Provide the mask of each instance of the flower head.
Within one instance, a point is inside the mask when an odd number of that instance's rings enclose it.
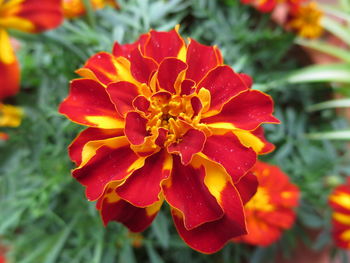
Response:
[[[33,33],[37,33],[58,26],[62,20],[62,13],[60,0],[47,0],[43,1],[31,0],[0,0],[0,100],[18,93],[20,77],[19,66],[8,34],[6,29],[16,29],[24,32]]]
[[[350,179],[349,177],[346,183],[337,187],[330,196],[329,199],[330,205],[333,209],[332,220],[333,229],[332,233],[334,241],[338,247],[346,249],[350,249]]]
[[[321,36],[323,32],[323,28],[321,24],[321,20],[323,16],[323,12],[317,6],[316,2],[309,2],[308,4],[304,5],[297,6],[291,13],[291,18],[287,25],[293,30],[300,36],[306,38],[317,38]]]
[[[82,68],[77,71],[83,78],[71,81],[70,95],[61,103],[59,111],[73,121],[89,127],[80,134],[69,147],[70,156],[77,166],[72,175],[86,187],[86,195],[89,200],[98,200],[97,205],[105,224],[112,220],[121,222],[134,232],[141,232],[150,225],[165,199],[171,207],[173,219],[180,235],[192,248],[207,253],[218,251],[231,238],[246,233],[243,205],[256,190],[256,179],[249,171],[255,163],[257,154],[273,151],[273,145],[264,140],[262,123],[279,123],[273,115],[273,100],[261,91],[251,90],[252,80],[248,75],[236,73],[224,63],[218,47],[203,46],[191,38],[187,45],[175,29],[167,32],[152,31],[141,36],[135,43],[122,45],[115,43],[113,54],[102,52],[91,57]]]
[[[258,161],[252,171],[257,177],[259,184],[257,192],[249,202],[245,206],[245,211],[247,223],[248,234],[237,239],[238,240],[253,245],[266,246],[270,245],[276,241],[281,237],[283,230],[290,229],[295,220],[295,213],[292,209],[298,205],[299,195],[299,189],[293,184],[289,180],[288,176],[281,171],[277,166],[270,165],[266,163]]]
[[[85,14],[86,10],[84,5],[83,0],[63,0],[62,4],[63,8],[64,16],[68,18],[73,18],[81,16]],[[103,8],[108,5],[113,7],[115,8],[119,8],[119,6],[116,0],[90,0],[91,5],[94,10],[98,10]]]

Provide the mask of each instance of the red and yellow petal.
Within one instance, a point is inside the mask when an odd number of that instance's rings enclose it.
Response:
[[[275,148],[274,144],[271,143],[267,141],[264,135],[264,130],[262,126],[259,126],[259,127],[252,131],[243,130],[239,129],[236,129],[232,131],[238,138],[243,145],[247,147],[251,147],[258,155],[265,154],[272,152]]]
[[[144,47],[144,55],[153,59],[158,63],[159,63],[163,60],[168,57],[175,57],[175,58],[179,56],[181,51],[185,46],[184,41],[178,33],[176,28],[168,32],[160,32],[153,30],[150,31],[150,36]]]
[[[220,53],[215,46],[207,46],[203,45],[192,39],[191,39],[187,49],[187,53],[186,62],[188,66],[188,69],[186,73],[186,78],[190,79],[198,83],[199,83],[206,74],[212,69],[222,64],[222,58]]]
[[[126,58],[129,58],[132,51],[137,48],[140,47],[142,55],[143,53],[144,55],[144,47],[146,43],[150,37],[150,34],[149,33],[145,34],[142,34],[139,38],[138,40],[133,43],[129,44],[119,44],[117,41],[114,45],[112,54],[116,57],[122,56]]]
[[[173,219],[178,232],[183,239],[190,247],[203,253],[214,253],[221,249],[228,241],[235,237],[246,234],[245,216],[244,215],[243,204],[238,191],[230,182],[230,178],[222,167],[212,162],[206,160],[201,157],[197,156],[192,163],[194,167],[202,167],[205,171],[205,184],[212,195],[216,198],[224,213],[222,217],[214,221],[204,223],[192,229],[187,228],[182,214],[177,209],[173,208],[172,211]]]
[[[173,156],[173,166],[170,178],[163,183],[163,190],[165,198],[170,205],[178,210],[184,216],[181,216],[181,222],[183,218],[185,229],[194,229],[203,224],[208,222],[217,220],[222,217],[223,217],[224,213],[213,195],[209,191],[204,182],[205,176],[205,170],[202,166],[196,168],[191,165],[183,166],[178,156]]]
[[[143,117],[137,112],[129,112],[126,117],[125,122],[125,134],[131,144],[136,145],[140,145],[144,143],[145,141],[146,136],[148,136],[147,125],[148,120]]]
[[[228,65],[222,65],[224,66],[219,66],[209,72],[196,87],[198,92],[202,87],[210,91],[211,99],[209,111],[220,111],[223,105],[241,92],[249,89],[249,88],[240,76],[240,74],[235,73]]]
[[[247,90],[249,91],[243,92],[236,96],[224,105],[221,111],[216,115],[208,117],[204,115],[202,121],[210,127],[216,128],[233,129],[237,128],[247,130],[254,130],[258,127],[263,123],[279,123],[279,120],[272,115],[273,109],[273,101],[271,97],[262,92],[255,90]]]
[[[129,143],[125,136],[120,136],[106,141],[104,145],[99,147],[96,151],[95,155],[91,158],[81,167],[79,167],[73,171],[73,175],[82,185],[86,186],[86,195],[89,200],[96,200],[101,196],[107,184],[113,181],[118,181],[120,182],[135,171],[144,165],[144,158],[137,155],[134,151],[130,149]]]
[[[150,206],[144,208],[136,207],[126,201],[122,199],[116,194],[115,190],[116,184],[112,183],[106,188],[105,194],[99,199],[99,208],[102,220],[106,226],[110,221],[116,221],[124,224],[130,231],[135,232],[141,232],[145,230],[152,222],[157,214],[163,202],[163,198]]]
[[[91,158],[95,153],[91,153],[91,151],[96,151],[97,146],[96,141],[100,141],[103,144],[101,141],[114,137],[118,137],[123,135],[122,129],[107,129],[91,128],[87,128],[78,135],[70,145],[68,148],[70,159],[79,167],[82,162],[83,156],[91,156],[86,158]],[[89,142],[95,142],[94,144]]]
[[[110,83],[120,81],[126,81],[139,86],[140,84],[132,75],[130,61],[123,57],[114,57],[113,55],[106,52],[101,52],[94,55],[88,59],[83,68],[77,70],[76,73],[85,78],[92,79],[97,81],[106,86]]]
[[[16,29],[27,32],[35,33],[54,28],[60,25],[63,20],[63,12],[61,6],[61,0],[47,0],[43,1],[31,0],[22,0],[18,1],[8,1],[3,4],[0,8],[0,27],[11,28]]]
[[[143,56],[139,48],[135,48],[130,54],[128,60],[129,60],[131,64],[130,68],[132,75],[135,79],[141,83],[145,83],[148,84],[151,78],[152,74],[156,71],[157,67],[157,64],[151,59]]]
[[[124,120],[120,117],[110,99],[104,87],[96,81],[88,79],[76,79],[71,82],[70,91],[68,96],[61,104],[59,108],[59,112],[71,120],[83,125],[107,129],[115,129],[124,128]]]
[[[171,172],[172,168],[172,156],[165,151],[161,151],[151,156],[146,159],[143,167],[133,172],[133,174],[121,185],[116,189],[117,194],[123,199],[128,201],[133,205],[139,207],[146,207],[151,205],[160,200],[161,189],[161,185],[162,181],[168,178]]]
[[[214,135],[207,138],[206,142],[202,151],[203,155],[207,158],[222,165],[226,170],[231,177],[234,183],[238,182],[241,177],[253,167],[256,161],[256,154],[253,150],[242,145],[236,136],[230,132],[222,135]]]

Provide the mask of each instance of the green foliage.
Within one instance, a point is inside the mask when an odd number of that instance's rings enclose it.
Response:
[[[327,195],[335,185],[330,182],[341,182],[344,174],[350,171],[345,145],[337,142],[311,140],[306,134],[325,129],[337,129],[346,127],[345,121],[330,108],[317,112],[308,112],[309,106],[330,98],[332,89],[324,84],[317,84],[311,88],[310,84],[277,85],[281,79],[300,66],[300,62],[295,57],[288,55],[293,45],[293,36],[271,23],[267,15],[261,15],[249,7],[241,5],[238,0],[223,1],[201,0],[120,0],[121,10],[108,9],[88,13],[87,17],[64,22],[60,28],[40,35],[28,35],[17,32],[11,32],[24,43],[18,54],[22,67],[22,89],[20,94],[8,101],[24,108],[26,114],[22,126],[16,129],[7,129],[11,137],[10,141],[0,144],[0,234],[2,241],[10,247],[10,257],[13,262],[23,263],[86,262],[98,263],[167,262],[207,262],[238,263],[251,261],[255,263],[270,262],[278,255],[291,256],[291,250],[302,238],[307,239],[304,228],[322,228],[329,225],[329,210],[327,206]],[[188,248],[178,236],[165,206],[151,227],[144,234],[143,247],[135,248],[124,226],[114,223],[104,228],[93,204],[85,200],[83,187],[71,178],[70,171],[73,167],[68,157],[66,148],[82,128],[67,120],[57,112],[57,107],[67,94],[70,80],[77,77],[74,72],[91,55],[99,51],[111,51],[114,41],[124,43],[133,42],[138,36],[152,28],[159,30],[168,30],[181,23],[180,33],[210,45],[217,44],[222,51],[226,62],[238,71],[250,74],[257,83],[268,85],[274,82],[274,88],[270,93],[275,99],[277,116],[282,122],[281,126],[270,125],[266,127],[268,138],[278,146],[273,154],[265,156],[264,160],[278,164],[302,190],[302,199],[295,228],[287,232],[277,244],[267,248],[256,248],[240,244],[229,244],[219,253],[209,256],[200,254]],[[316,250],[330,243],[329,228],[314,244]]]

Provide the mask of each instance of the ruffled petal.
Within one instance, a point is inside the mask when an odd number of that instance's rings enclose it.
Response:
[[[248,90],[250,91],[243,92],[236,96],[224,105],[220,113],[216,115],[212,116],[203,116],[202,122],[207,123],[208,127],[219,128],[221,127],[234,129],[237,128],[247,130],[254,130],[263,123],[279,123],[279,120],[272,115],[273,109],[273,101],[271,97],[262,92],[255,90]]]
[[[149,57],[154,59],[158,64],[163,60],[168,57],[178,57],[181,50],[185,45],[183,40],[178,33],[176,28],[168,32],[160,32],[152,30],[150,32],[150,37],[145,45],[145,55]]]
[[[125,136],[121,136],[109,140],[102,146],[97,149],[95,155],[91,158],[81,167],[79,167],[73,171],[73,175],[82,185],[86,186],[86,195],[89,200],[97,200],[102,194],[106,185],[112,181],[120,181],[124,179],[134,171],[140,168],[144,165],[144,158],[138,156],[135,152],[130,149],[129,143]]]
[[[189,45],[188,45],[186,61],[188,65],[188,69],[186,73],[186,78],[190,79],[198,83],[209,71],[217,66],[222,64],[222,59],[220,54],[218,50],[215,46],[207,46],[203,45],[192,39],[191,38]]]
[[[111,183],[106,190],[104,195],[99,199],[100,207],[100,212],[104,225],[106,225],[111,221],[116,221],[121,223],[125,225],[130,231],[135,232],[141,232],[145,230],[153,221],[157,214],[164,200],[160,200],[150,206],[143,208],[136,207],[120,198],[115,191],[116,184]]]
[[[70,91],[68,96],[61,104],[58,111],[63,114],[73,121],[88,126],[109,129],[116,129],[124,127],[124,120],[120,117],[110,99],[104,87],[94,80],[86,79],[76,79],[71,82]]]
[[[142,55],[143,53],[144,55],[144,47],[150,36],[150,34],[146,33],[148,34],[142,34],[139,38],[138,40],[133,43],[129,44],[119,44],[117,41],[114,45],[113,50],[113,55],[116,57],[122,56],[129,59],[131,52],[139,47],[140,47]]]
[[[157,77],[160,88],[165,90],[173,94],[175,94],[180,88],[180,81],[182,81],[180,73],[184,73],[185,69],[186,71],[187,66],[184,62],[178,59],[174,58],[167,58],[163,60],[159,66],[158,73]]]
[[[141,53],[139,49],[135,49],[130,53],[129,58],[128,58],[131,63],[131,65],[130,69],[132,74],[135,79],[141,83],[145,83],[148,84],[152,75],[152,73],[156,71],[157,67],[157,65],[152,59],[144,57]]]
[[[235,186],[239,193],[242,200],[243,204],[246,204],[255,194],[257,190],[258,185],[258,181],[256,177],[253,173],[249,172],[247,174],[242,177],[241,178],[235,185]]]
[[[7,28],[11,28],[33,33],[55,28],[60,25],[63,20],[63,13],[61,5],[61,0],[47,0],[43,1],[31,0],[26,0],[24,1],[10,1],[6,2],[1,6],[0,13],[1,19],[0,26]]]
[[[137,170],[120,186],[116,190],[117,194],[123,199],[128,201],[133,205],[140,207],[146,207],[151,205],[160,200],[159,196],[161,191],[161,182],[169,177],[172,167],[172,156],[164,151],[161,151],[147,158],[143,167]]]
[[[225,66],[219,66],[209,72],[196,87],[198,92],[202,87],[210,91],[211,99],[209,111],[220,111],[223,105],[241,92],[249,89],[245,82],[241,78],[240,74],[235,73],[229,66],[223,65]]]
[[[241,177],[248,171],[253,167],[256,161],[256,154],[251,148],[247,148],[243,146],[234,134],[229,132],[222,135],[214,135],[207,138],[204,148],[202,152],[207,158],[220,164],[223,166],[232,178],[233,182],[238,182]]]
[[[125,134],[130,142],[132,144],[136,145],[140,145],[145,142],[145,137],[149,135],[147,130],[146,127],[148,120],[141,116],[139,113],[135,112],[129,112],[126,117],[125,122]]]
[[[189,129],[182,137],[180,142],[177,143],[173,143],[168,146],[168,152],[171,153],[178,153],[181,158],[182,165],[186,165],[191,162],[193,155],[201,151],[202,151],[206,138],[205,134],[202,131],[194,129]]]
[[[204,183],[205,171],[203,167],[194,168],[193,166],[189,165],[185,166],[181,164],[179,157],[173,156],[173,167],[171,177],[165,181],[163,188],[165,198],[170,205],[180,211],[183,216],[180,216],[182,222],[182,217],[184,222],[182,226],[186,229],[193,229],[205,223],[212,221],[217,220],[223,216],[223,211],[212,194],[209,191],[207,187]]]
[[[125,116],[129,111],[133,110],[133,100],[139,95],[140,95],[138,88],[133,84],[129,82],[123,81],[121,81],[116,83],[112,83],[107,87],[107,91],[110,96],[110,98],[113,103],[121,116],[125,117]]]

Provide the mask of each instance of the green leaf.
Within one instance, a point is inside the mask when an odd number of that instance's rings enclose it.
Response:
[[[294,41],[299,45],[310,48],[327,54],[340,59],[348,63],[350,63],[350,51],[321,41],[317,40],[310,40],[299,38]]]
[[[337,108],[350,107],[350,99],[344,98],[346,99],[338,99],[327,101],[320,103],[315,104],[308,107],[307,110],[313,112],[311,111],[325,110],[323,109]]]
[[[327,132],[311,133],[307,134],[306,137],[312,140],[322,140],[326,139],[333,140],[350,140],[350,130],[344,130],[340,131],[333,131]]]
[[[328,31],[338,37],[343,41],[349,45],[350,45],[350,29],[347,27],[341,24],[334,19],[324,16],[322,20],[321,21],[322,26]]]
[[[341,64],[317,65],[306,67],[293,73],[287,78],[287,82],[292,83],[320,82],[333,82],[350,83],[350,64],[341,63]]]
[[[162,212],[160,212],[152,224],[151,228],[154,233],[160,244],[163,248],[168,248],[169,244],[169,240],[170,236],[169,237],[169,232],[168,227],[169,229],[169,223],[167,219]]]
[[[151,263],[164,263],[164,262],[157,252],[156,251],[151,243],[147,242],[149,243],[146,243],[146,247],[147,253],[149,257]]]

